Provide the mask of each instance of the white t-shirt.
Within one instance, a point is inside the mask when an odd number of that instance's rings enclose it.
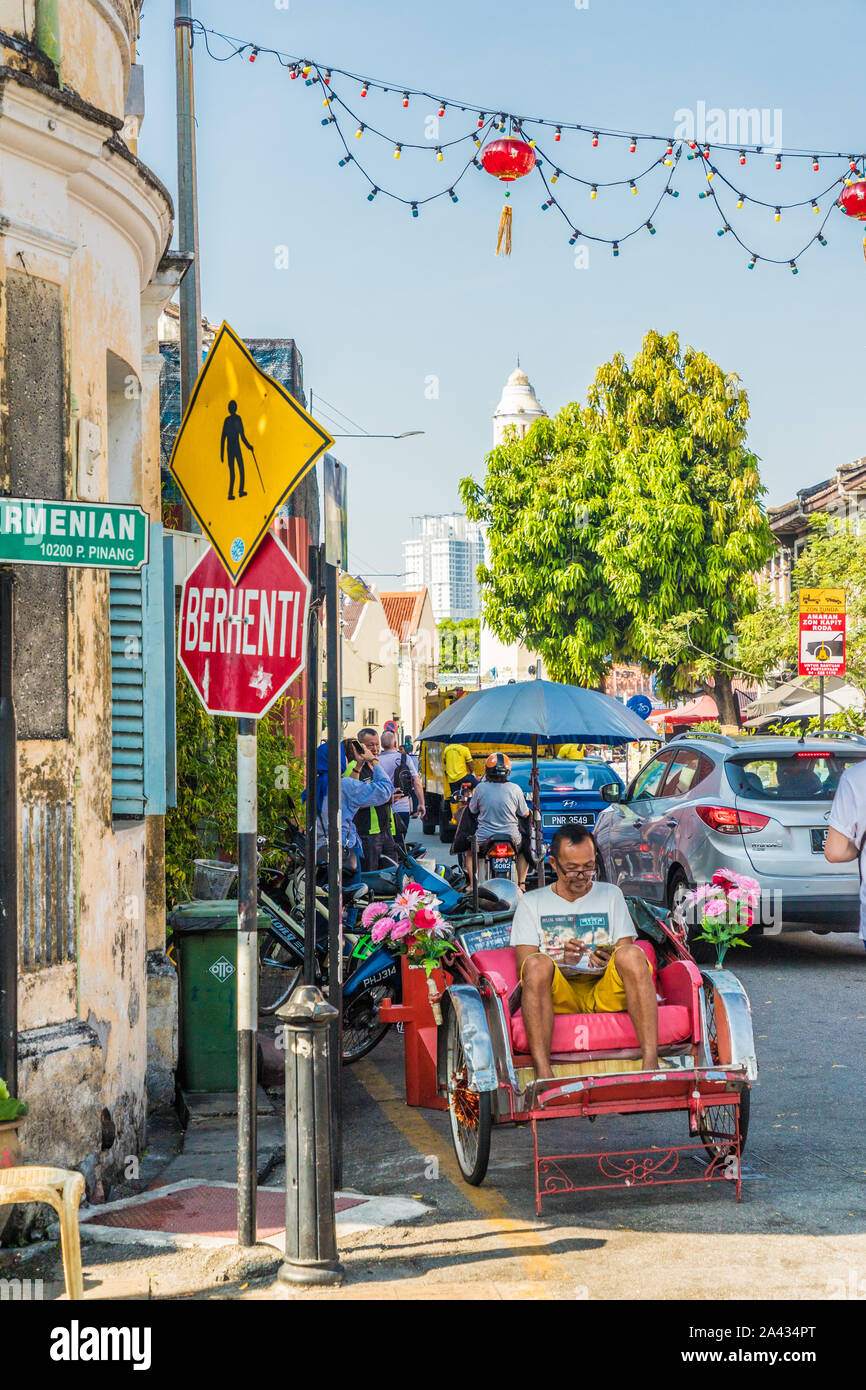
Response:
[[[828,821],[829,825],[854,842],[859,849],[866,827],[866,759],[843,771],[833,801]],[[866,941],[866,878],[861,878],[860,889],[860,936]]]
[[[594,949],[600,945],[613,944],[622,938],[637,936],[622,890],[614,884],[595,883],[587,894],[571,902],[555,893],[552,886],[527,893],[521,897],[513,919],[510,941],[512,945],[533,945],[549,955],[551,945],[555,946],[570,936]]]

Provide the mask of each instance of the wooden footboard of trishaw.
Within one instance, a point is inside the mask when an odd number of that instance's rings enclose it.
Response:
[[[682,1068],[535,1081],[527,1089],[521,1121],[529,1120],[532,1129],[536,1213],[540,1216],[543,1197],[586,1191],[720,1181],[734,1181],[737,1202],[741,1199],[741,1139],[739,1118],[742,1092],[748,1084],[743,1068]],[[688,1112],[690,1133],[699,1134],[699,1120],[703,1111],[729,1106],[733,1111],[733,1134],[714,1134],[705,1130],[703,1138],[691,1143],[621,1151],[539,1154],[538,1123],[542,1120],[683,1111]],[[562,1165],[577,1160],[593,1161],[606,1181],[587,1183],[574,1182]],[[680,1159],[707,1156],[701,1173],[685,1174]],[[715,1152],[708,1151],[708,1138]]]

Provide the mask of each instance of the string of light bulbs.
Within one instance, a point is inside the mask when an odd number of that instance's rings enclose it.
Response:
[[[773,210],[775,223],[781,222],[781,213],[810,206],[820,216],[820,201],[839,187],[852,184],[851,174],[862,178],[866,156],[838,151],[778,149],[757,145],[680,139],[640,131],[636,133],[546,117],[520,115],[449,98],[409,85],[390,83],[222,33],[193,19],[175,21],[189,27],[191,39],[200,34],[209,57],[218,63],[246,57],[253,64],[262,56],[275,58],[293,80],[302,79],[305,88],[319,88],[326,111],[321,126],[334,128],[344,151],[338,166],[354,165],[368,185],[367,201],[383,197],[409,207],[416,219],[422,206],[448,196],[455,205],[459,200],[455,190],[471,167],[483,168],[477,154],[492,136],[507,132],[532,146],[546,195],[542,210],[557,209],[570,227],[569,245],[579,240],[609,245],[618,257],[620,245],[642,231],[655,235],[654,218],[666,196],[679,197],[672,183],[684,152],[689,160],[699,160],[708,186],[697,195],[712,202],[721,218],[718,236],[729,234],[749,254],[748,268],[753,270],[759,261],[788,266],[797,275],[797,263],[814,244],[827,245],[824,229],[837,201],[833,198],[817,230],[793,256],[770,256],[754,251],[732,227],[713,186],[714,177],[736,197],[738,212],[747,204]],[[356,142],[368,134],[392,147],[396,161],[407,151],[433,152],[436,162],[445,163],[446,152],[471,141],[475,147],[471,156],[442,190],[412,198],[385,187],[366,170],[347,139],[337,110],[354,123]],[[661,165],[669,170],[665,185],[648,218],[615,238],[580,231],[551,188],[559,179],[590,189],[590,200],[597,201],[599,190],[628,187],[634,195]],[[333,87],[334,76],[356,84],[362,101],[371,91],[399,97],[404,110],[419,97],[435,103],[438,120],[457,112],[474,116],[474,127],[451,138],[417,141],[392,136],[370,122]],[[813,173],[820,173],[822,161],[845,160],[846,169],[819,192],[791,202],[769,201],[741,191],[713,160],[731,154],[744,166],[749,155],[773,159],[776,172],[782,171],[784,161],[811,161]],[[560,144],[566,132],[588,134],[596,151],[604,140],[628,143],[629,154],[635,155],[642,144],[664,145],[664,151],[636,173],[613,179],[575,173],[539,146],[533,128],[538,127]],[[225,44],[227,51],[220,55],[211,47],[211,40]]]

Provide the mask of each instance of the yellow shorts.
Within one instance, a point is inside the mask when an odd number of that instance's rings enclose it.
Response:
[[[554,1014],[610,1012],[626,1012],[626,995],[624,986],[615,962],[616,952],[610,958],[603,975],[589,980],[571,979],[565,977],[555,964],[552,988]],[[648,970],[653,974],[649,959],[645,957]]]

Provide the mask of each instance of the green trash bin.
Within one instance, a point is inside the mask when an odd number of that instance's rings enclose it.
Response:
[[[209,1092],[237,1091],[237,904],[236,900],[194,901],[175,908],[167,919],[172,931],[179,981],[179,1022],[180,1082],[185,1090]],[[259,911],[258,922],[260,931],[268,926],[267,915]]]

